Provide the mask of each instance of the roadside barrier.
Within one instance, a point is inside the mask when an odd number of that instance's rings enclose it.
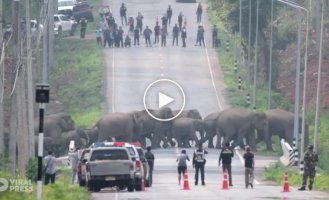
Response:
[[[290,188],[288,178],[288,173],[286,170],[284,177],[283,191],[281,192],[290,192]]]

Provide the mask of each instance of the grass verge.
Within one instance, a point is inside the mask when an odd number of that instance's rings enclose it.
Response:
[[[283,185],[284,175],[285,171],[288,171],[289,180],[289,184],[292,186],[301,186],[302,182],[302,175],[297,171],[293,169],[289,168],[286,167],[278,163],[275,163],[270,166],[265,168],[265,172],[263,175],[263,179],[269,181],[273,181],[277,183],[279,185]],[[318,190],[329,191],[329,173],[318,173],[316,177],[315,178],[314,185],[314,189]]]
[[[43,187],[43,199],[50,200],[90,200],[90,194],[85,187],[80,187],[76,184],[77,185],[70,185],[70,178],[71,170],[66,169],[60,171],[57,176],[55,184],[51,184]],[[35,183],[33,183],[33,190],[30,192],[16,192],[7,190],[3,192],[0,192],[0,199],[20,200],[24,199],[25,200],[32,200],[36,199],[36,193],[37,187]],[[23,179],[27,181],[27,179],[20,177],[16,177],[14,178],[10,175],[4,172],[0,172],[0,177],[8,179],[18,179],[22,180]]]
[[[90,127],[98,120],[101,114],[101,110],[100,105],[104,98],[101,93],[103,73],[103,66],[101,49],[97,46],[95,41],[75,39],[64,39],[55,41],[55,57],[54,66],[50,76],[50,85],[54,87],[51,90],[52,99],[56,101],[55,104],[61,104],[65,111],[69,112],[72,116],[76,124],[76,127]]]

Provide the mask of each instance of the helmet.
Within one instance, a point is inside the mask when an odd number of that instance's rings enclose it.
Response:
[[[309,144],[311,145],[308,145],[308,149],[313,149],[314,148],[313,145]]]

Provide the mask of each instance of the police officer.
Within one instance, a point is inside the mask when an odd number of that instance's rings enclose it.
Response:
[[[183,14],[181,11],[178,16],[178,21],[179,29],[182,30],[183,18]]]
[[[157,21],[156,24],[154,28],[154,33],[155,37],[154,40],[154,44],[155,44],[159,43],[160,29],[159,23]]]
[[[138,14],[136,18],[136,27],[139,29],[140,33],[142,32],[143,28],[143,21],[142,21],[144,17],[143,16],[139,11]]]
[[[174,47],[175,40],[176,42],[176,46],[178,46],[178,42],[179,28],[177,24],[175,24],[175,26],[173,28],[173,39],[172,44]]]
[[[120,25],[118,32],[118,36],[117,34],[118,38],[118,41],[119,45],[117,46],[120,46],[120,44],[122,48],[124,46],[123,43],[123,36],[124,32],[121,26]]]
[[[182,47],[186,47],[186,42],[187,34],[185,26],[184,26],[181,32],[182,43],[183,43]]]
[[[197,9],[196,13],[197,17],[197,23],[201,23],[201,20],[203,11],[201,3],[199,3]]]
[[[163,26],[160,31],[161,37],[161,47],[166,47],[166,40],[167,34],[167,30],[166,26]]]
[[[125,25],[127,25],[127,19],[126,14],[127,8],[126,8],[124,3],[123,2],[120,8],[120,14],[122,25],[124,25],[123,21],[124,22],[125,20]]]
[[[147,148],[147,152],[145,153],[145,157],[148,163],[149,167],[149,186],[151,186],[152,185],[153,177],[154,162],[155,158],[153,153],[151,152],[151,148],[149,145]]]
[[[169,26],[171,22],[171,16],[172,18],[173,11],[171,7],[171,5],[169,5],[166,12],[167,14],[168,20]]]
[[[226,143],[224,148],[222,150],[219,157],[219,161],[218,165],[220,166],[220,163],[222,159],[222,164],[223,174],[226,169],[229,175],[229,186],[233,186],[232,181],[231,169],[231,165],[232,159],[234,156],[233,150],[230,149],[230,144],[228,143]]]
[[[206,162],[205,155],[206,154],[208,154],[208,152],[202,148],[202,144],[201,142],[198,146],[198,147],[197,151],[196,149],[193,155],[193,168],[195,168],[195,185],[198,185],[199,170],[201,173],[201,179],[202,185],[205,185],[204,176],[204,167]]]
[[[304,169],[302,187],[298,189],[302,191],[305,190],[306,190],[306,186],[308,177],[309,177],[309,182],[308,189],[311,190],[313,189],[313,185],[314,179],[316,173],[315,168],[317,164],[318,160],[318,156],[313,150],[313,145],[309,145],[308,148],[308,149],[304,155]]]
[[[151,47],[151,36],[152,32],[151,29],[148,28],[150,27],[146,26],[145,31],[144,29],[143,33],[145,40],[146,46],[149,47],[147,46]]]
[[[139,47],[139,39],[140,31],[139,27],[136,26],[134,32],[134,45],[136,45],[136,43]]]

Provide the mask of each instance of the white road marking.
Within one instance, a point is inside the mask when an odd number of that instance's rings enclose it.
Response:
[[[204,47],[207,59],[207,61],[209,69],[210,74],[213,87],[214,88],[217,101],[218,105],[220,110],[223,110],[223,107],[221,103],[219,98],[218,93],[214,80],[214,78],[211,65],[209,56],[207,48],[207,46]]]
[[[118,200],[118,195],[119,197],[117,190],[115,193],[115,200]]]
[[[112,113],[116,112],[115,111],[115,105],[114,107],[115,101],[114,103],[115,99],[114,99],[115,97],[114,93],[115,85],[115,74],[114,76],[115,72],[115,68],[114,55],[114,48],[112,48]]]
[[[243,166],[244,164],[244,160],[242,156],[238,150],[235,150],[236,154],[239,158],[242,164]],[[261,183],[254,178],[254,182],[258,185]]]

